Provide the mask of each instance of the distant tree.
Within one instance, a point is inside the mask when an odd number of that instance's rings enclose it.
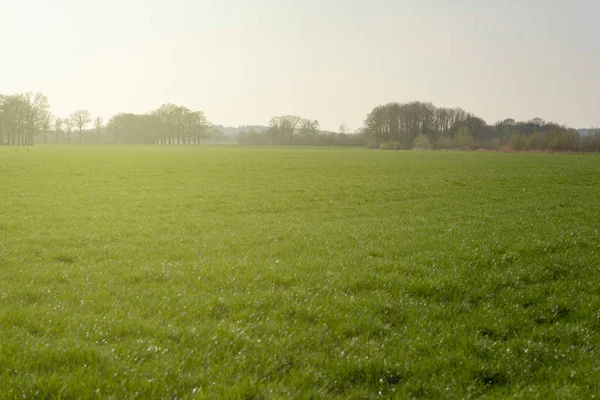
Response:
[[[307,119],[303,119],[300,124],[300,134],[303,138],[305,143],[308,143],[309,138],[317,136],[319,131],[319,121],[315,120]]]
[[[24,109],[25,114],[24,117],[26,127],[25,132],[26,136],[25,141],[25,145],[33,145],[33,136],[44,128],[50,115],[50,108],[48,99],[44,94],[40,93],[27,92],[23,95]]]
[[[185,107],[167,103],[163,105],[158,109],[152,113],[156,117],[163,122],[166,129],[164,133],[165,134],[164,141],[169,144],[180,144],[184,139],[187,121],[186,120],[186,115],[191,111]]]
[[[184,120],[184,130],[188,138],[188,144],[199,144],[202,139],[209,137],[211,125],[207,120],[203,112],[199,111],[192,111],[186,110],[183,116]]]
[[[424,134],[420,134],[415,140],[413,144],[413,148],[420,149],[431,149],[431,144],[428,138]]]
[[[578,132],[572,129],[564,128],[551,130],[547,135],[548,139],[548,146],[551,150],[558,151],[573,151],[577,149],[577,144],[579,143],[580,135]]]
[[[520,151],[525,150],[527,143],[525,136],[519,133],[514,133],[510,136],[509,140],[509,144],[512,149],[516,151]]]
[[[282,140],[280,117],[274,117],[270,119],[268,131],[270,138],[271,136],[272,143],[273,145],[277,145],[281,144]]]
[[[71,144],[71,135],[74,124],[71,118],[65,118],[63,121],[65,128],[66,128],[65,131],[67,138],[67,143]]]
[[[294,115],[289,115],[282,117],[283,125],[285,129],[286,134],[289,138],[289,144],[293,144],[294,139],[294,135],[302,120],[302,118],[298,116]]]
[[[226,136],[224,132],[217,127],[213,126],[209,129],[208,137],[206,138],[213,142],[225,141],[226,140]],[[240,133],[243,132],[242,130]]]
[[[273,140],[273,144],[277,145],[288,144],[293,144],[294,133],[301,123],[303,119],[295,115],[283,115],[285,116],[273,117],[269,124],[269,132]]]
[[[51,129],[51,116],[49,113],[45,113],[43,121],[41,125],[42,131],[44,135],[44,143],[47,143],[47,139],[48,133]]]
[[[49,115],[49,105],[47,97],[40,93],[26,92],[28,93],[4,96],[0,96],[0,110],[2,114],[2,128],[3,136],[6,136],[8,145],[33,145],[33,139],[34,135],[42,130]]]
[[[151,116],[158,119],[162,125],[161,130],[161,137],[156,140],[165,144],[193,144],[199,144],[201,140],[209,137],[212,125],[207,120],[203,112],[199,111],[193,111],[185,107],[172,104],[165,104],[151,113]]]
[[[86,110],[77,110],[71,114],[70,118],[72,122],[73,126],[77,128],[79,132],[79,139],[80,145],[83,141],[83,129],[92,121],[90,112]]]
[[[470,132],[469,128],[467,126],[463,126],[457,131],[454,143],[455,147],[459,149],[466,150],[470,149],[473,145],[473,137]]]
[[[541,118],[535,117],[537,118],[534,118],[530,121],[529,122],[533,125],[539,128],[543,127],[547,123]]]
[[[103,125],[103,120],[101,117],[97,117],[94,121],[94,128],[96,135],[98,143],[99,141],[100,135],[102,131]]]
[[[547,138],[545,134],[539,131],[535,132],[526,139],[526,150],[543,150],[548,148],[548,143]]]
[[[387,112],[387,106],[376,106],[368,115],[364,122],[364,131],[366,135],[372,139],[372,147],[379,148],[381,144],[387,141],[389,130],[386,122]]]
[[[60,140],[60,134],[62,131],[62,130],[64,123],[63,119],[56,117],[55,118],[54,122],[55,138],[55,142],[58,144]]]
[[[0,105],[0,146],[4,145],[3,130],[3,111],[1,107],[1,102]]]

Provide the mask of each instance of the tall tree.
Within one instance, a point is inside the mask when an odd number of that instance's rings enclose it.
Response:
[[[67,141],[70,145],[71,141],[71,135],[74,124],[71,118],[66,118],[63,120],[65,128],[65,132],[67,136]]]
[[[164,125],[166,129],[163,141],[167,144],[179,144],[182,136],[183,136],[184,124],[184,120],[183,116],[186,112],[187,108],[171,104],[164,104],[158,109],[151,113],[158,118]]]
[[[208,137],[212,126],[207,120],[203,112],[199,111],[191,112],[186,114],[186,129],[193,140],[195,144],[199,144],[201,140]]]
[[[41,126],[42,127],[42,131],[44,135],[44,143],[47,143],[48,132],[51,130],[51,117],[50,113],[46,113]]]
[[[304,119],[300,124],[300,134],[303,138],[306,144],[310,138],[317,135],[319,130],[319,121],[315,120],[308,119]]]
[[[3,136],[4,128],[4,111],[2,105],[3,105],[2,100],[3,102],[3,96],[0,95],[0,146],[5,145]]]
[[[46,124],[50,114],[50,108],[47,97],[41,93],[28,92],[22,95],[23,109],[23,121],[25,125],[24,134],[24,145],[33,145],[33,141],[34,135],[42,130]]]
[[[300,127],[303,119],[295,115],[283,115],[285,116],[273,117],[269,124],[269,132],[272,137],[273,144],[278,145],[287,144],[285,143],[293,144],[293,139],[296,129]]]
[[[97,139],[99,140],[100,135],[102,131],[103,125],[103,120],[101,117],[97,117],[94,121],[94,129],[96,133]]]
[[[63,119],[56,117],[55,118],[54,122],[55,138],[55,142],[57,145],[60,141],[60,135],[62,132],[62,130],[64,123]]]
[[[13,95],[0,96],[0,106],[2,110],[2,116],[3,130],[7,136],[6,143],[9,145],[20,145],[24,144],[23,136],[25,132],[25,113],[26,115],[24,96],[20,94]]]
[[[83,129],[92,121],[90,112],[86,110],[77,110],[71,114],[70,118],[74,126],[78,128],[79,134],[79,139],[80,145],[83,141]]]

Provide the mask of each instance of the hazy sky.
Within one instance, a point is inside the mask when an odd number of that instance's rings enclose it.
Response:
[[[538,117],[578,127],[600,126],[600,0],[366,0],[101,0],[0,0],[0,94],[39,90],[49,97],[54,113],[62,117],[79,108],[89,109],[94,115],[107,118],[120,111],[142,113],[169,102],[204,111],[211,122],[224,125],[266,124],[273,115],[292,114],[319,119],[323,128],[335,130],[344,121],[352,130],[360,126],[367,113],[376,105],[392,101],[430,101],[439,106],[460,106],[492,123],[503,118],[527,119]]]

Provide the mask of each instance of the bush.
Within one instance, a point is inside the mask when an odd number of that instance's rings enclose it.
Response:
[[[489,143],[486,147],[487,149],[497,151],[503,146],[505,145],[505,141],[499,138],[492,138]]]
[[[401,150],[402,148],[401,143],[397,142],[382,142],[379,147],[382,150]]]
[[[438,139],[435,143],[433,147],[435,149],[441,150],[446,149],[453,149],[455,148],[455,144],[453,139],[449,137],[443,137]]]
[[[586,136],[582,136],[580,139],[580,147],[581,151],[590,152],[600,152],[600,132],[596,132],[590,134]]]
[[[456,148],[464,150],[472,149],[473,145],[473,138],[470,133],[469,129],[466,127],[461,127],[458,131],[454,143]]]
[[[548,137],[548,146],[551,150],[558,151],[571,151],[576,150],[578,141],[578,136],[575,132],[564,130],[566,131],[555,131],[549,132]]]
[[[509,145],[514,151],[518,151],[525,150],[527,145],[527,140],[524,136],[515,133],[511,135],[509,141]]]
[[[421,134],[415,138],[414,142],[413,147],[417,149],[430,149],[432,148],[431,144],[429,140],[425,135]]]
[[[529,150],[542,150],[547,149],[548,145],[546,137],[543,133],[539,132],[534,132],[532,135],[527,138],[526,147]]]

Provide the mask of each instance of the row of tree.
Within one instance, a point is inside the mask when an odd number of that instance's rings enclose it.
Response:
[[[51,115],[48,99],[44,94],[29,92],[23,94],[5,95],[0,95],[0,145],[33,145],[35,135],[43,134],[44,142],[48,142],[48,134],[53,130],[56,135],[66,135],[70,144],[73,134],[78,131],[80,143],[85,129],[92,121],[90,113],[84,109],[73,112],[68,118],[58,118]],[[102,128],[102,119],[98,117],[95,121],[95,128],[99,133]]]
[[[212,126],[201,111],[193,111],[185,107],[171,104],[165,104],[156,110],[146,114],[139,114],[123,113],[115,115],[108,123],[107,129],[113,136],[113,143],[140,144],[199,144],[201,140],[208,137]]]
[[[32,145],[35,133],[45,130],[50,130],[50,109],[47,97],[40,93],[24,93],[26,94],[6,95],[0,95],[0,144],[19,145]]]
[[[120,113],[111,118],[106,127],[100,117],[93,119],[90,112],[86,110],[77,110],[66,118],[55,117],[51,113],[47,97],[40,93],[29,93],[10,95],[0,95],[0,145],[33,145],[35,137],[43,136],[43,141],[48,142],[50,134],[54,134],[53,143],[84,143],[84,138],[95,137],[94,143],[137,144],[198,144],[202,138],[208,137],[212,126],[201,111],[193,111],[185,107],[171,104],[166,104],[151,112],[143,114]]]
[[[430,103],[414,102],[405,104],[391,103],[375,107],[367,117],[362,131],[367,139],[369,147],[384,149],[410,149],[414,148],[429,149],[477,149],[527,151],[573,151],[600,152],[600,130],[587,130],[585,135],[574,129],[537,118],[528,121],[518,122],[512,119],[507,119],[490,126],[482,119],[467,112],[460,108],[439,108]]]
[[[338,133],[320,130],[320,125],[318,120],[306,119],[293,115],[285,115],[283,116],[273,117],[268,127],[251,127],[247,130],[243,129],[237,133],[237,142],[241,145],[277,145],[281,146],[290,145],[313,146],[364,146],[366,142],[365,136],[361,133],[348,134],[346,124],[341,125]]]
[[[413,102],[409,103],[391,103],[375,107],[367,116],[363,127],[354,133],[348,133],[344,123],[337,133],[321,131],[319,121],[292,115],[285,115],[272,118],[267,127],[254,126],[239,130],[236,139],[240,145],[257,145],[366,146],[382,149],[479,149],[525,151],[573,151],[600,152],[600,130],[586,130],[582,132],[537,118],[524,122],[507,119],[490,126],[482,119],[459,108],[449,108],[437,107],[430,103]],[[40,93],[29,93],[0,96],[0,145],[32,145],[37,137],[48,143],[51,134],[55,143],[90,142],[124,144],[198,144],[211,137],[223,139],[223,131],[209,123],[203,112],[191,110],[183,106],[168,104],[145,114],[120,113],[114,116],[104,126],[102,118],[92,119],[90,112],[86,110],[77,110],[65,119],[52,116],[47,97]]]

